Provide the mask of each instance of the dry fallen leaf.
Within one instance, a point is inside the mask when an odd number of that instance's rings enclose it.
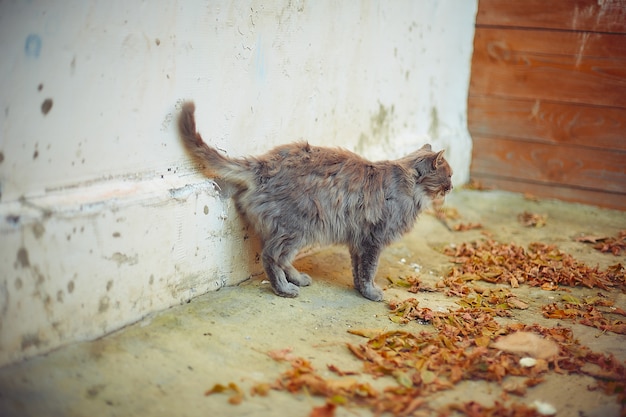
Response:
[[[314,407],[309,416],[312,417],[331,417],[335,416],[335,412],[336,406],[335,404],[329,403],[327,402],[324,406]]]
[[[511,334],[498,338],[491,346],[500,350],[513,353],[524,354],[540,359],[547,359],[557,355],[559,351],[558,345],[554,342],[546,339],[534,333],[526,332],[516,332]]]
[[[614,237],[599,235],[583,235],[573,239],[578,242],[589,243],[594,244],[593,248],[604,253],[611,253],[616,256],[620,256],[622,252],[626,252],[626,230],[622,230]]]
[[[514,395],[522,396],[526,395],[527,387],[523,380],[515,379],[507,379],[502,385],[502,389],[507,392]]]
[[[327,368],[332,372],[340,376],[353,375],[358,375],[359,373],[360,372],[352,371],[345,371],[341,370],[335,365],[334,365],[330,364],[332,365],[327,365]]]
[[[608,236],[598,235],[583,235],[573,239],[577,242],[590,243],[597,243],[597,242],[605,240],[609,238]]]
[[[594,248],[604,253],[606,252],[611,253],[616,256],[622,255],[622,252],[626,252],[626,230],[621,230],[616,237],[610,237],[604,241],[596,244]]]
[[[529,201],[538,202],[539,200],[540,199],[536,196],[532,194],[527,192],[528,193],[524,193],[524,199]]]
[[[483,227],[481,223],[460,223],[455,225],[451,228],[455,231],[467,231],[476,229],[480,229]]]
[[[227,386],[220,384],[215,384],[210,390],[205,391],[204,395],[207,396],[218,393],[232,393],[228,400],[229,403],[233,405],[237,405],[241,403],[244,398],[244,394],[236,384],[231,381]]]
[[[290,361],[296,357],[292,353],[291,355],[292,349],[293,348],[287,348],[274,350],[267,352],[267,355],[271,358],[277,361]]]
[[[470,179],[470,181],[462,187],[463,189],[476,190],[480,191],[493,189],[490,187],[488,187],[478,180],[474,179]]]
[[[518,215],[518,218],[522,225],[528,227],[537,227],[537,228],[545,226],[547,219],[547,215],[543,214],[538,214],[527,212],[526,211]]]
[[[262,396],[266,396],[270,393],[271,388],[270,384],[266,383],[258,383],[251,387],[251,395],[255,396],[256,395]]]
[[[347,331],[348,333],[367,338],[372,338],[384,332],[383,331],[382,329],[348,329]]]

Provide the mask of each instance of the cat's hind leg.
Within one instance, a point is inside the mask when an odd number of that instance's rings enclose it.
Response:
[[[374,245],[365,245],[364,247],[356,248],[350,248],[351,260],[352,262],[354,283],[355,287],[364,297],[373,301],[381,301],[383,298],[383,292],[374,282],[376,272],[378,267],[379,257],[382,249]]]
[[[298,271],[292,264],[292,262],[298,252],[298,249],[292,247],[280,260],[280,265],[284,271],[286,276],[286,280],[300,287],[305,286],[309,286],[312,282],[312,278],[307,274]]]
[[[262,255],[262,260],[264,268],[274,292],[278,295],[284,297],[297,297],[299,293],[299,287],[290,282],[288,282],[285,271],[280,267],[278,262],[279,256],[274,245],[266,245],[263,250]]]
[[[310,276],[296,270],[292,263],[302,243],[296,238],[285,235],[277,234],[278,237],[271,238],[266,243],[264,247],[262,256],[264,267],[275,293],[281,296],[288,297],[296,297],[299,292],[298,287],[311,285],[312,281]]]
[[[292,283],[300,287],[307,286],[311,285],[312,279],[308,274],[297,271],[294,266],[290,264],[285,267],[285,272],[287,280]]]

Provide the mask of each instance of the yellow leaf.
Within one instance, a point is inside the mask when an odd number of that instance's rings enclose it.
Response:
[[[425,368],[421,370],[420,375],[421,379],[424,384],[429,384],[435,381],[436,379],[436,374],[429,370]]]
[[[485,347],[489,346],[491,339],[489,336],[484,335],[482,336],[476,337],[475,340],[476,345],[480,347]]]
[[[565,294],[562,296],[562,300],[568,303],[576,304],[577,305],[582,305],[581,300],[574,296],[570,294]]]
[[[413,386],[413,382],[408,374],[402,371],[394,371],[393,374],[399,384],[407,388],[411,388]]]

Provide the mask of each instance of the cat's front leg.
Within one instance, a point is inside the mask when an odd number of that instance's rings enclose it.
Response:
[[[381,301],[383,298],[383,291],[376,285],[374,281],[378,265],[381,249],[373,245],[369,245],[359,249],[353,248],[350,249],[353,271],[353,276],[355,288],[366,298],[375,301]]]

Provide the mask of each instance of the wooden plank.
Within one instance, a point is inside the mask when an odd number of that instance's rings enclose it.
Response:
[[[532,99],[538,99],[614,107],[626,107],[626,54],[622,42],[626,45],[626,35],[608,35],[594,34],[585,41],[580,34],[565,32],[492,29],[478,28],[475,35],[470,86],[470,94],[479,95],[491,95]],[[603,56],[608,49],[617,53],[612,56]]]
[[[553,185],[563,185],[571,187],[626,194],[626,152],[568,146],[564,146],[535,142],[474,135],[471,171],[472,174],[495,175],[500,177]]]
[[[611,34],[576,32],[558,32],[539,29],[534,30],[499,28],[476,28],[475,33],[475,46],[474,53],[484,51],[494,60],[512,60],[511,51],[518,53],[527,53],[533,55],[570,55],[575,57],[575,63],[582,63],[583,58],[601,57],[622,60],[626,59],[626,34]]]
[[[560,186],[556,186],[549,184],[535,183],[475,173],[470,178],[478,181],[483,185],[490,188],[528,194],[541,198],[554,199],[579,203],[620,210],[626,210],[626,195],[622,194],[608,193],[599,191]]]
[[[534,28],[542,28],[599,32],[626,33],[626,0],[554,0],[550,1],[542,0],[480,0],[477,14],[476,25],[483,25]]]
[[[610,108],[526,99],[520,99],[470,95],[468,99],[468,127],[472,135],[520,138],[556,144],[573,145],[621,150],[626,152],[626,108]]]

